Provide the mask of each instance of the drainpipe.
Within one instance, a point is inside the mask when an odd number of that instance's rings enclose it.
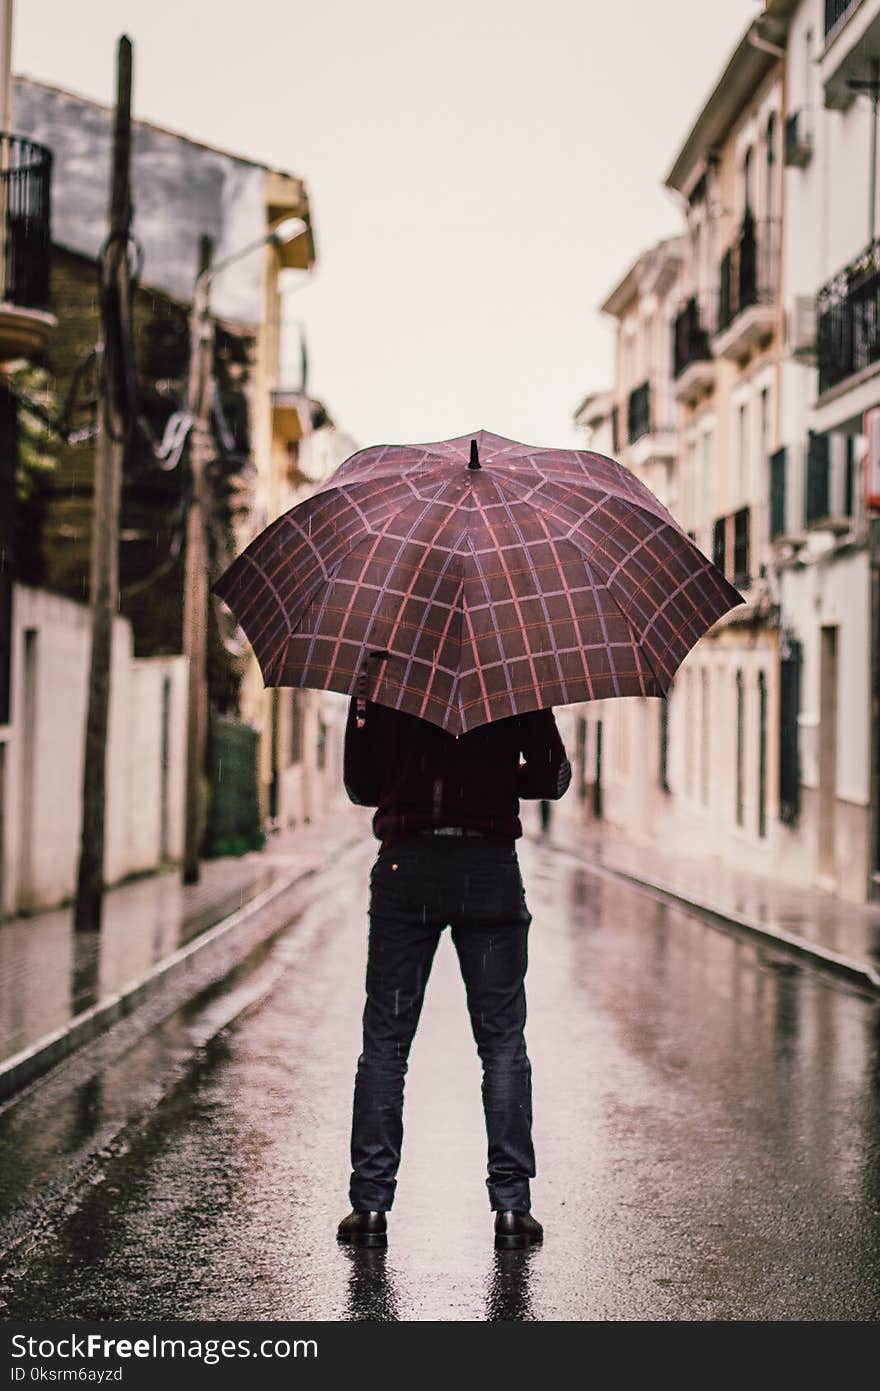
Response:
[[[786,49],[770,42],[759,33],[757,23],[748,30],[747,36],[749,43],[756,48],[762,51],[770,54],[778,58],[784,58],[786,53]]]

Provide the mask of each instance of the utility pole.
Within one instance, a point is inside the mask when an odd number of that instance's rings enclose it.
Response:
[[[114,130],[109,211],[109,235],[101,254],[102,294],[101,341],[98,346],[100,378],[92,524],[90,593],[92,617],[92,636],[82,798],[82,833],[74,921],[76,931],[98,931],[101,926],[104,887],[105,781],[113,625],[118,606],[118,554],[121,481],[125,446],[125,428],[118,409],[124,384],[118,379],[123,367],[108,343],[106,305],[112,300],[119,323],[127,327],[130,292],[129,241],[132,212],[130,184],[132,44],[125,35],[119,40],[117,56],[117,95]]]
[[[207,678],[206,665],[208,586],[204,509],[204,469],[210,450],[210,417],[213,374],[214,326],[209,310],[210,263],[213,249],[210,237],[200,239],[199,273],[194,293],[190,324],[190,363],[187,406],[192,422],[189,438],[190,489],[185,560],[183,649],[188,661],[187,744],[183,882],[188,885],[199,881],[201,844],[204,829],[203,778],[207,727]]]

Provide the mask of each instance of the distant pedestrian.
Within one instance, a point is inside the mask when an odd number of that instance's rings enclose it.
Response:
[[[483,1070],[483,1100],[488,1143],[488,1191],[498,1246],[522,1246],[543,1240],[542,1226],[531,1216],[530,1179],[535,1173],[532,1131],[531,1068],[525,1046],[527,939],[531,917],[526,904],[515,842],[522,834],[519,798],[559,799],[570,785],[571,769],[551,708],[487,723],[456,737],[427,721],[367,701],[363,728],[359,728],[353,698],[345,734],[344,783],[351,801],[377,808],[372,830],[381,843],[371,874],[370,924],[362,1048],[355,1082],[351,1142],[350,1215],[339,1224],[338,1240],[364,1245],[385,1245],[401,1153],[404,1079],[435,951],[442,931],[449,925],[464,979],[472,1027]]]
[[[550,800],[546,799],[541,799],[539,806],[540,810],[541,831],[545,837],[549,832],[551,821],[552,808]]]

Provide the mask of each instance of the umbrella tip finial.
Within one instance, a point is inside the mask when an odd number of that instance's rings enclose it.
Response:
[[[468,468],[472,470],[480,469],[481,465],[479,460],[478,447],[476,439],[472,439],[470,443],[470,456]]]

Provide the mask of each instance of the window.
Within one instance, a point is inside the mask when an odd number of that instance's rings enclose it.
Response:
[[[698,295],[704,283],[703,252],[704,237],[702,219],[692,225],[692,281],[694,294]]]
[[[766,730],[767,708],[767,688],[765,672],[761,671],[758,675],[759,721],[758,772],[758,813],[757,828],[759,837],[766,838],[766,761],[767,749]]]
[[[670,789],[668,778],[669,713],[669,701],[671,694],[671,690],[667,696],[659,701],[659,784],[662,791],[668,793]]]
[[[819,434],[809,431],[807,449],[806,510],[805,516],[807,524],[828,518],[830,509],[830,434]]]
[[[787,517],[786,488],[787,474],[787,454],[785,446],[769,457],[769,539],[772,540],[785,533]]]
[[[628,707],[627,702],[618,700],[615,704],[616,743],[615,754],[615,760],[616,770],[621,774],[626,775],[629,771],[628,748]]]
[[[652,378],[653,364],[654,315],[649,313],[645,318],[643,326],[643,357],[644,367],[643,378],[648,379]]]
[[[692,437],[687,443],[684,465],[683,490],[682,506],[685,520],[693,527],[696,522],[695,474],[696,470],[696,442]]]
[[[749,485],[749,463],[750,465],[748,402],[744,400],[739,404],[737,418],[737,442],[738,496],[741,501],[748,497]]]
[[[779,815],[782,822],[790,827],[797,824],[800,807],[800,782],[798,737],[800,705],[801,644],[785,629],[782,634],[780,672],[779,785]]]
[[[812,58],[813,40],[813,31],[811,27],[806,30],[804,44],[804,77],[803,88],[805,109],[810,110],[812,99],[812,80],[813,62]]]
[[[316,751],[316,765],[319,770],[324,770],[326,766],[327,742],[327,726],[323,718],[319,713],[318,720]]]
[[[752,178],[753,152],[751,147],[747,147],[744,155],[743,166],[743,206],[744,212],[752,210],[753,206],[752,191]]]
[[[768,387],[763,387],[760,393],[760,444],[762,464],[769,454],[770,450],[770,392]]]
[[[776,184],[775,165],[776,115],[772,111],[767,119],[766,134],[766,156],[765,173],[766,177],[765,194],[765,214],[768,219],[775,217],[776,213]]]
[[[633,327],[632,321],[628,321],[624,334],[622,358],[622,372],[624,389],[629,392],[635,384],[635,337],[632,331]]]
[[[713,563],[722,573],[726,575],[726,517],[719,517],[714,521],[713,536]]]
[[[736,822],[738,826],[743,826],[744,822],[744,698],[743,675],[742,669],[738,669],[736,673]]]
[[[298,689],[292,689],[290,703],[290,719],[289,762],[292,766],[302,761],[302,727],[301,694]]]
[[[701,446],[702,460],[701,464],[702,480],[702,510],[699,522],[704,526],[708,523],[712,515],[713,507],[713,432],[707,429],[703,431],[701,438]]]
[[[692,667],[686,672],[685,685],[686,696],[685,711],[685,784],[686,794],[691,799],[694,795],[694,772],[695,766],[694,745],[696,737],[697,723],[695,705],[695,690],[694,671]]]
[[[701,798],[704,805],[708,806],[709,800],[709,784],[711,739],[710,714],[710,680],[708,668],[704,666],[701,671]]]

